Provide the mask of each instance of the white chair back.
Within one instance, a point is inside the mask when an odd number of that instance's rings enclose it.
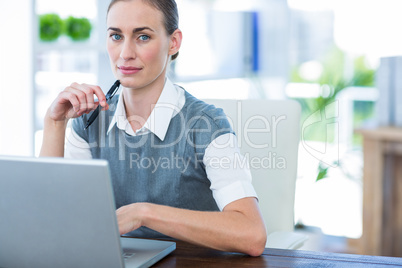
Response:
[[[206,102],[223,109],[236,133],[241,152],[249,160],[254,186],[259,198],[259,203],[269,235],[273,232],[282,231],[290,232],[294,230],[294,210],[295,188],[297,173],[297,161],[300,132],[300,116],[301,110],[300,106],[296,101],[288,100],[237,100],[205,99]]]

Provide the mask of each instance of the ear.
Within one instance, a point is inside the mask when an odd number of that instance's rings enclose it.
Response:
[[[176,29],[170,36],[170,40],[169,53],[167,53],[171,56],[177,53],[179,50],[181,46],[182,38],[182,33],[180,29]]]

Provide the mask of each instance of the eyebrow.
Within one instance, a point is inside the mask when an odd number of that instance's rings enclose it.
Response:
[[[140,32],[145,30],[149,30],[153,32],[155,31],[149,27],[145,26],[143,27],[138,27],[133,29],[133,33],[135,33]],[[123,31],[120,28],[110,27],[106,30],[110,30],[115,31],[120,33]]]

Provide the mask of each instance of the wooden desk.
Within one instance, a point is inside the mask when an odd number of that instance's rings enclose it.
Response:
[[[363,233],[358,245],[360,254],[389,256],[402,257],[402,128],[388,127],[382,127],[377,129],[367,130],[358,130],[357,133],[363,134],[364,171],[363,169]]]
[[[402,267],[402,258],[357,255],[318,252],[295,250],[266,249],[260,257],[251,257],[246,255],[240,254],[223,252],[193,245],[185,242],[177,241],[176,250],[152,267],[246,267],[323,267]]]

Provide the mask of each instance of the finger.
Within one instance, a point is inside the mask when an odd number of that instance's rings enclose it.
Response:
[[[70,87],[73,89],[81,91],[82,92],[79,92],[75,91],[75,92],[80,100],[82,105],[81,107],[82,111],[80,112],[84,113],[88,113],[97,107],[95,106],[94,101],[94,93],[92,89],[84,84],[73,83]]]
[[[79,103],[78,108],[78,110],[74,110],[77,114],[81,115],[86,112],[87,112],[88,106],[87,98],[86,97],[86,93],[81,90],[76,88],[77,87],[70,87],[66,89],[66,92],[75,95]]]
[[[64,91],[60,93],[60,98],[59,103],[62,103],[66,101],[66,100],[71,104],[72,108],[77,115],[79,115],[78,114],[80,110],[80,102],[76,95],[69,91]]]
[[[109,109],[109,105],[107,102],[106,104],[102,109],[102,111],[105,111]]]
[[[92,89],[95,94],[96,95],[101,106],[104,107],[107,105],[106,101],[106,97],[104,93],[100,87],[95,85],[86,84],[82,84]]]
[[[91,112],[97,108],[99,104],[99,103],[95,102],[94,98],[94,94],[101,94],[100,99],[104,95],[100,87],[94,85],[84,84],[73,83],[71,86],[74,90],[75,89],[79,90],[86,94],[85,95],[85,100],[86,99],[85,105],[82,105],[82,113],[87,113]],[[81,95],[81,93],[76,93],[80,96],[80,100],[82,101],[84,100],[84,96]],[[102,98],[106,99],[105,97]]]

